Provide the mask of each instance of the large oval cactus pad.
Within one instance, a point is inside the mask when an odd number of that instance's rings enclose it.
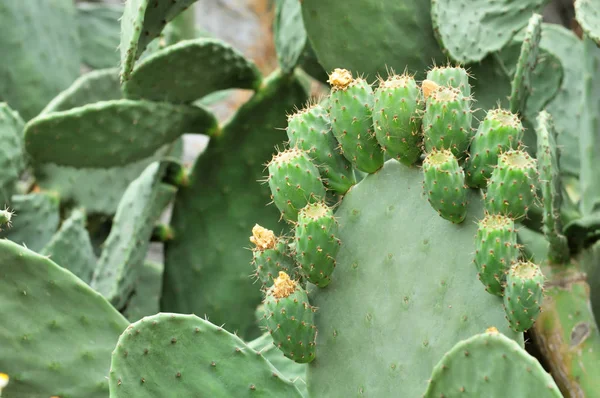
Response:
[[[398,396],[417,397],[423,392],[434,365],[456,342],[494,325],[512,338],[522,341],[522,335],[511,332],[504,316],[501,299],[485,292],[477,278],[473,257],[476,228],[475,221],[483,217],[482,201],[473,191],[469,191],[469,211],[465,221],[457,225],[442,219],[429,205],[422,189],[422,173],[419,169],[406,167],[391,159],[376,173],[368,176],[348,192],[336,213],[340,226],[339,237],[342,243],[332,281],[328,287],[310,292],[311,304],[318,308],[315,320],[318,328],[316,360],[309,366],[308,379],[309,392],[315,396],[356,396],[362,392],[365,396]]]

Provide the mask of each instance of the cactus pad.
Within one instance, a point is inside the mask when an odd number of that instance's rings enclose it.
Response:
[[[296,1],[280,0],[275,1],[275,16],[273,26],[273,32],[278,61],[279,65],[283,72],[288,73],[292,71],[297,65],[301,58],[307,42],[307,37],[302,18],[300,2]]]
[[[320,171],[324,185],[329,189],[341,194],[347,192],[356,182],[353,170],[348,160],[339,153],[339,145],[331,129],[330,118],[325,108],[318,104],[314,104],[288,117],[287,133],[291,147],[297,147],[306,151]]]
[[[131,398],[155,396],[187,396],[276,397],[300,397],[299,393],[295,386],[282,375],[266,360],[258,353],[249,347],[240,339],[225,330],[195,316],[164,313],[145,318],[129,326],[121,336],[112,357],[109,381],[111,398]]]
[[[2,171],[0,174],[0,206],[6,206],[10,201],[11,197],[15,192],[17,182],[25,168],[25,164],[22,132],[23,134],[24,123],[19,114],[11,109],[7,104],[0,102],[0,139],[2,143],[0,147],[0,168]]]
[[[597,45],[600,45],[600,1],[596,0],[575,0],[575,15],[581,27],[588,37],[595,41]]]
[[[487,191],[485,195],[486,205],[487,211],[491,213],[499,213],[511,216],[512,218],[516,219],[526,216],[528,209],[533,206],[536,195],[537,177],[537,165],[536,160],[532,158],[525,152],[521,150],[511,150],[501,154],[498,158],[498,162],[497,167],[493,170],[487,186]]]
[[[273,342],[283,353],[287,357],[299,363],[307,363],[314,360],[316,345],[315,341],[317,330],[314,324],[314,314],[317,310],[310,305],[306,291],[300,286],[298,282],[293,280],[284,272],[280,272],[273,285],[267,292],[264,302],[264,313],[267,329],[273,338]]]
[[[173,141],[185,133],[197,133],[212,134],[218,128],[216,119],[211,113],[202,108],[144,101],[116,100],[93,103],[66,111],[41,115],[27,124],[25,128],[25,148],[37,163],[52,163],[69,166],[102,168],[120,166],[149,156],[162,146]],[[94,151],[88,150],[95,147]]]
[[[513,220],[507,217],[500,215],[491,215],[487,214],[478,224],[478,229],[475,244],[476,249],[474,262],[478,270],[478,275],[479,279],[484,285],[489,293],[502,296],[504,282],[509,269],[513,264],[517,262],[519,254],[519,248],[517,244],[517,234]]]
[[[488,54],[501,49],[510,41],[514,33],[525,26],[532,12],[539,10],[544,4],[545,0],[503,0],[496,2],[485,0],[431,0],[431,11],[434,31],[438,40],[449,56],[457,62],[466,63],[481,61]]]
[[[269,163],[268,168],[269,174],[268,179],[268,183],[271,190],[273,201],[286,220],[293,221],[297,220],[298,212],[309,203],[313,203],[325,198],[325,189],[321,180],[320,174],[317,168],[312,162],[307,152],[297,148],[292,148],[274,155]]]
[[[59,212],[59,199],[55,194],[48,192],[40,192],[23,195],[16,195],[12,197],[12,209],[14,213],[12,219],[12,225],[10,229],[3,229],[0,233],[0,238],[6,238],[16,243],[24,245],[31,250],[38,252],[49,242],[58,228],[60,215]]]
[[[261,75],[254,63],[246,59],[243,54],[221,40],[205,38],[191,40],[183,41],[165,48],[154,53],[140,62],[124,85],[123,90],[126,97],[132,99],[144,99],[177,103],[188,103],[213,92],[233,88],[257,90],[261,83]]]
[[[135,322],[146,316],[150,316],[159,312],[160,296],[162,288],[164,266],[160,263],[145,261],[138,273],[138,277],[135,283],[135,292],[128,302],[124,314],[129,321]]]
[[[525,331],[532,327],[536,319],[542,308],[544,277],[539,267],[535,264],[531,262],[520,262],[513,265],[508,272],[504,294],[504,304],[507,317],[512,329],[519,332]]]
[[[0,368],[11,376],[10,384],[3,390],[7,397],[47,397],[51,396],[72,397],[106,398],[108,391],[107,372],[110,365],[110,356],[119,335],[129,323],[103,298],[70,272],[58,266],[47,258],[7,240],[0,240],[0,312],[12,321],[4,322],[0,332]]]
[[[448,351],[435,367],[423,398],[455,397],[453,396],[470,397],[502,398],[511,396],[518,397],[562,398],[560,391],[550,374],[546,372],[539,362],[516,343],[497,331],[495,327],[491,327],[485,332],[471,337],[458,343]]]
[[[60,228],[40,253],[46,256],[59,265],[67,269],[86,283],[90,283],[96,264],[96,259],[90,239],[89,235],[86,229],[86,213],[82,210],[74,210],[68,219],[63,222]]]
[[[467,218],[463,224],[452,224],[440,218],[430,207],[421,193],[422,174],[420,170],[406,167],[390,159],[378,173],[367,176],[346,195],[336,213],[340,223],[339,237],[343,243],[337,258],[337,266],[331,283],[326,289],[315,289],[310,292],[311,305],[316,306],[315,321],[318,328],[316,360],[309,365],[308,378],[309,393],[316,397],[364,395],[378,397],[396,396],[399,390],[405,397],[417,397],[424,391],[434,363],[459,340],[466,338],[494,324],[510,337],[522,341],[522,336],[509,330],[499,298],[486,293],[478,281],[472,265],[473,239],[476,232],[475,219],[483,217],[482,201],[472,192],[467,193],[470,203]]]
[[[83,2],[77,2],[77,14],[78,30],[81,43],[81,54],[82,62],[92,68],[97,69],[116,67],[119,63],[120,58],[118,49],[120,38],[120,20],[124,9],[122,4],[114,4]],[[119,73],[117,70],[115,75],[118,77]]]
[[[384,158],[383,153],[377,142],[373,129],[372,111],[374,100],[374,95],[371,86],[364,80],[360,78],[354,79],[349,71],[344,69],[335,69],[329,77],[329,81],[332,86],[332,91],[329,99],[332,128],[334,134],[340,144],[343,155],[359,170],[368,173],[373,173],[382,167]]]
[[[424,108],[419,89],[414,78],[408,75],[392,75],[386,80],[381,80],[379,86],[375,92],[373,112],[374,130],[377,141],[387,155],[407,165],[411,165],[417,161],[421,154],[420,148],[422,139],[421,132],[421,112]]]
[[[467,215],[467,191],[465,183],[464,171],[459,165],[455,156],[448,150],[438,151],[434,150],[428,154],[423,162],[422,168],[424,177],[424,189],[430,204],[442,217],[454,223],[461,223]]]

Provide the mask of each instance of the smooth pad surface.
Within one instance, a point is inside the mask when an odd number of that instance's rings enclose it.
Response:
[[[19,114],[11,109],[6,103],[0,103],[0,143],[0,170],[3,170],[0,174],[0,207],[5,207],[10,201],[11,197],[15,192],[17,182],[25,167],[24,151],[22,134],[23,134],[24,123]]]
[[[600,0],[575,0],[575,13],[577,20],[586,34],[600,46]]]

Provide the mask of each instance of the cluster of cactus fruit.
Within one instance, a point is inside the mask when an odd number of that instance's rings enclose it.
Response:
[[[600,187],[597,149],[600,144],[600,3],[596,0],[576,0],[574,12],[584,34],[583,40],[563,27],[541,21],[542,0],[476,0],[358,0],[350,6],[340,0],[276,0],[273,27],[279,68],[264,78],[257,65],[232,46],[201,31],[195,24],[193,1],[128,0],[122,6],[60,0],[6,1],[0,4],[0,52],[11,54],[11,62],[0,64],[0,276],[0,312],[7,320],[0,328],[0,393],[9,398],[36,396],[107,398],[163,396],[268,397],[422,396],[426,398],[461,396],[597,397],[600,371],[600,300]],[[235,88],[254,93],[222,124],[212,111]],[[209,141],[190,169],[183,159],[183,134],[203,134]],[[308,95],[318,85],[319,95]]]

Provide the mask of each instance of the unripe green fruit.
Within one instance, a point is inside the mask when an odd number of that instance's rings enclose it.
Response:
[[[252,230],[253,236],[249,240],[256,245],[253,249],[253,259],[252,264],[255,270],[254,277],[260,281],[262,290],[272,286],[274,280],[279,274],[282,271],[292,276],[295,266],[293,260],[288,254],[289,250],[286,239],[280,237],[276,237],[273,231],[264,228],[257,224]]]
[[[290,221],[295,221],[299,212],[306,204],[319,201],[325,198],[325,189],[321,181],[320,174],[316,166],[314,165],[306,152],[298,148],[292,148],[276,154],[268,165],[269,174],[268,181],[271,191],[273,200],[278,209],[281,211],[284,218]]]
[[[421,153],[421,113],[424,108],[424,104],[420,98],[420,90],[413,77],[406,75],[394,75],[381,82],[375,93],[375,99],[373,111],[373,117],[377,141],[387,155],[409,166],[416,162],[419,158]]]
[[[466,154],[471,136],[471,125],[472,121],[471,98],[463,96],[460,90],[450,87],[438,86],[428,93],[426,104],[426,109],[423,118],[424,141],[426,151],[430,152],[434,149],[440,150],[445,149],[449,149],[457,158],[462,159]]]
[[[288,117],[287,135],[291,146],[306,150],[320,171],[325,187],[340,194],[346,193],[356,182],[351,164],[338,150],[339,145],[332,131],[329,116],[324,108],[320,104],[315,104]]]
[[[537,175],[537,168],[535,159],[531,158],[525,151],[519,150],[512,150],[499,155],[497,167],[493,170],[487,186],[487,191],[485,195],[485,200],[486,210],[490,213],[498,213],[507,215],[515,219],[525,216],[529,208],[533,205],[536,191]]]
[[[1,231],[1,227],[5,225],[10,228],[11,224],[11,220],[13,215],[14,214],[7,209],[4,210],[0,210],[0,229]]]
[[[488,214],[478,224],[478,229],[476,239],[476,248],[474,261],[477,267],[479,280],[483,283],[489,293],[500,296],[502,296],[504,282],[506,278],[506,274],[511,265],[518,261],[519,249],[517,243],[517,235],[513,220],[505,216],[496,214],[492,215]]]
[[[374,95],[371,86],[363,79],[353,79],[349,71],[342,69],[336,69],[330,76],[329,82],[333,85],[330,100],[330,113],[333,132],[341,147],[343,155],[359,170],[368,173],[373,173],[383,166],[384,159],[383,152],[379,145],[372,129],[373,123],[371,111],[373,107]]]
[[[485,188],[488,180],[491,176],[492,170],[498,163],[498,156],[502,153],[508,150],[517,148],[523,136],[524,129],[517,115],[502,109],[493,109],[488,112],[483,122],[481,122],[477,131],[471,142],[469,159],[468,157],[465,167],[467,184],[472,187],[477,188]]]
[[[467,211],[467,191],[464,180],[464,172],[458,163],[458,161],[451,151],[447,150],[434,150],[428,154],[423,163],[424,183],[424,188],[427,194],[429,202],[434,209],[444,218],[455,223],[460,223],[465,219]]]
[[[518,332],[522,332],[527,330],[532,327],[537,317],[541,311],[543,296],[543,291],[544,277],[540,269],[536,264],[529,262],[519,262],[511,267],[508,273],[504,295],[504,305],[507,319],[512,329]]]
[[[338,223],[334,217],[332,209],[322,202],[308,205],[300,211],[295,231],[296,241],[296,259],[303,273],[309,281],[319,287],[325,287],[330,283],[331,279],[330,277],[334,270],[336,263],[336,256],[339,251],[341,243],[337,237],[338,233]]]
[[[317,328],[314,323],[314,313],[316,309],[310,305],[307,294],[296,281],[290,279],[286,273],[280,272],[279,277],[274,281],[274,285],[268,290],[264,301],[265,321],[267,328],[273,339],[273,344],[279,348],[285,356],[299,363],[311,362],[315,357]]]
[[[441,86],[450,86],[459,89],[464,97],[470,97],[471,93],[471,87],[469,83],[469,76],[466,70],[461,67],[435,67],[427,72],[427,79],[436,83]]]

